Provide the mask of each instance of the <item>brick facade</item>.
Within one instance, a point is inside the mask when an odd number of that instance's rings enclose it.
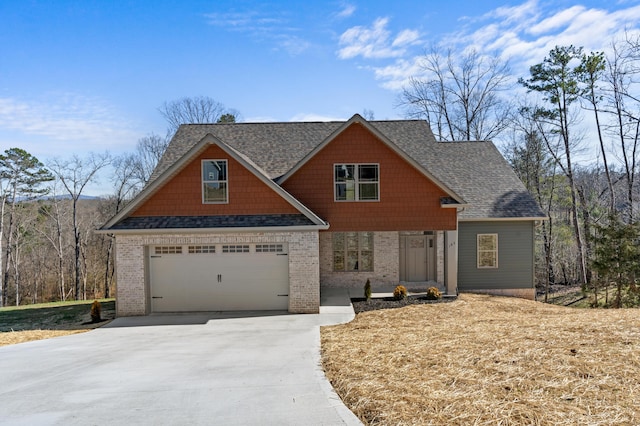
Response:
[[[374,232],[374,271],[350,272],[335,272],[333,266],[332,232],[320,232],[320,282],[323,287],[342,287],[357,288],[364,287],[368,278],[373,286],[386,286],[399,283],[399,232]]]
[[[422,234],[422,231],[382,232],[374,232],[374,271],[350,272],[334,271],[333,264],[332,232],[320,232],[320,278],[321,286],[331,288],[339,287],[356,288],[363,288],[368,278],[373,287],[386,287],[398,285],[400,274],[400,235]],[[444,231],[436,231],[436,275],[439,286],[444,288],[445,278]]]
[[[117,316],[127,316],[146,315],[150,311],[148,274],[147,270],[146,247],[153,245],[216,244],[225,243],[287,243],[289,264],[289,313],[318,313],[320,302],[320,276],[318,260],[319,240],[317,231],[304,232],[247,233],[193,234],[116,235],[117,288],[117,303],[116,312]]]

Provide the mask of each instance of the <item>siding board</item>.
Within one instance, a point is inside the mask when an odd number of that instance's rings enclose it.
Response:
[[[459,222],[459,247],[458,286],[460,291],[499,289],[514,289],[533,288],[533,270],[534,264],[533,243],[534,221],[510,221],[506,222]],[[477,269],[476,236],[484,233],[498,233],[498,269]]]

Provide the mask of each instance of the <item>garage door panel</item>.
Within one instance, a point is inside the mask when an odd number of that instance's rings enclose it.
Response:
[[[150,256],[150,276],[152,303],[152,311],[157,312],[238,310],[286,310],[288,306],[289,281],[288,276],[288,257],[286,253],[264,252],[255,253],[253,245],[250,252],[214,253],[189,253],[186,248],[182,253],[170,253]]]

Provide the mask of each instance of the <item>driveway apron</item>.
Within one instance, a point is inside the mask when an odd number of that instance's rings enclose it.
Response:
[[[105,327],[86,333],[4,347],[0,348],[0,424],[35,425],[124,425],[143,424],[166,425],[356,425],[361,424],[336,395],[320,367],[320,347],[319,326],[349,321],[354,313],[342,308],[323,308],[318,315],[292,315],[284,313],[243,313],[238,315],[219,313],[118,318]]]

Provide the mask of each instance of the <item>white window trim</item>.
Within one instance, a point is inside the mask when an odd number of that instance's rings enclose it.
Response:
[[[203,204],[229,204],[229,165],[227,159],[202,159],[201,161],[200,180],[202,199]],[[205,162],[212,162],[210,161],[219,162],[224,162],[226,167],[226,180],[221,180],[213,181],[205,180],[203,174],[204,166]],[[226,186],[226,199],[223,201],[205,201],[205,195],[204,184],[210,182],[224,182]]]
[[[334,163],[332,169],[333,180],[334,198],[334,202],[380,202],[380,167],[379,163]],[[355,189],[355,200],[341,200],[337,199],[337,184],[340,183],[336,181],[336,177],[335,168],[340,165],[351,165],[356,166],[355,179],[354,178]],[[365,183],[373,183],[377,184],[377,199],[373,200],[361,200],[359,194],[359,190],[358,171],[357,171],[360,166],[376,166],[378,173],[378,177],[377,181],[368,181]]]
[[[482,233],[477,235],[476,246],[477,268],[480,269],[497,269],[499,264],[498,235],[497,233]],[[482,250],[482,252],[495,252],[495,265],[491,266],[480,266],[480,260],[481,256],[480,255],[481,250],[480,249],[480,238],[485,236],[491,236],[495,238],[495,250]]]

